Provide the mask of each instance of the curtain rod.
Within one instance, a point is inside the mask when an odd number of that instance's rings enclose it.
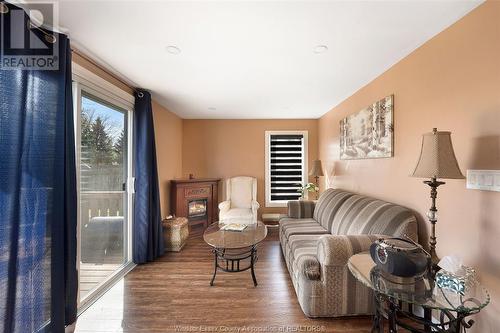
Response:
[[[34,24],[30,16],[23,7],[19,7],[4,0],[0,0],[0,15],[4,14],[8,14],[10,11],[9,4],[24,11],[28,21],[28,29],[35,29],[39,31],[44,35],[45,39],[48,43],[54,44],[57,42],[57,38],[54,34],[58,32],[48,30]],[[132,93],[138,90],[116,75],[112,73],[94,60],[90,57],[86,55],[75,47],[71,47],[71,51],[98,68],[114,79],[116,80],[131,90]]]
[[[24,11],[25,16],[26,15],[28,23],[27,26],[28,29],[35,29],[39,31],[43,34],[46,41],[51,44],[55,44],[57,40],[57,38],[55,35],[56,32],[43,28],[43,26],[39,26],[33,23],[33,21],[29,15],[23,7],[19,7],[6,1],[2,0],[0,0],[0,14],[8,14],[10,10],[8,4]]]

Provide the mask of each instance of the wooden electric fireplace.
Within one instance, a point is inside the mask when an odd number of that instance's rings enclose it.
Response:
[[[179,179],[171,181],[171,205],[172,213],[179,217],[187,217],[190,225],[202,225],[205,227],[218,220],[218,183],[221,179]]]

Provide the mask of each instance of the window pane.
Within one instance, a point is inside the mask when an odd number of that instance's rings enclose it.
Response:
[[[82,98],[81,125],[81,191],[88,191],[102,190],[109,191],[119,191],[123,189],[123,185],[125,181],[126,154],[127,150],[126,143],[126,136],[125,115],[124,111],[119,109],[88,95],[84,94]]]
[[[120,270],[127,261],[127,193],[124,186],[127,178],[127,112],[103,100],[82,91],[80,126],[81,141],[80,160],[80,301],[88,296],[113,274]]]
[[[125,240],[124,235],[126,231],[125,216],[124,210],[126,197],[124,193],[114,193],[110,194],[102,193],[90,193],[92,194],[81,193],[81,214],[81,252],[80,275],[80,298],[83,299],[88,293],[94,289],[110,275],[125,263]]]

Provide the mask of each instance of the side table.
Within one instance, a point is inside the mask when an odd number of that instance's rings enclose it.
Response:
[[[188,219],[184,217],[175,217],[177,218],[165,219],[162,221],[164,241],[166,251],[171,251],[178,252],[182,249],[186,242],[189,235],[189,230]]]
[[[439,287],[430,279],[426,277],[410,280],[384,274],[380,271],[371,258],[370,254],[366,252],[352,256],[348,262],[348,267],[353,276],[374,292],[375,313],[373,323],[372,332],[384,332],[382,319],[387,318],[390,333],[397,333],[399,327],[414,333],[426,333],[430,332],[449,333],[460,333],[464,332],[473,325],[474,321],[466,318],[477,313],[490,302],[490,297],[486,289],[478,283],[463,295]]]

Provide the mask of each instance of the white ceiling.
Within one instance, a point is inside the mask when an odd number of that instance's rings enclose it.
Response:
[[[284,2],[205,1],[199,2],[124,1],[60,1],[60,25],[67,28],[75,45],[138,86],[151,90],[156,100],[183,118],[318,118],[428,40],[479,5],[482,1],[316,1]],[[182,50],[178,55],[169,54],[165,48],[173,44]],[[328,45],[327,53],[317,54],[312,52],[317,45]]]

